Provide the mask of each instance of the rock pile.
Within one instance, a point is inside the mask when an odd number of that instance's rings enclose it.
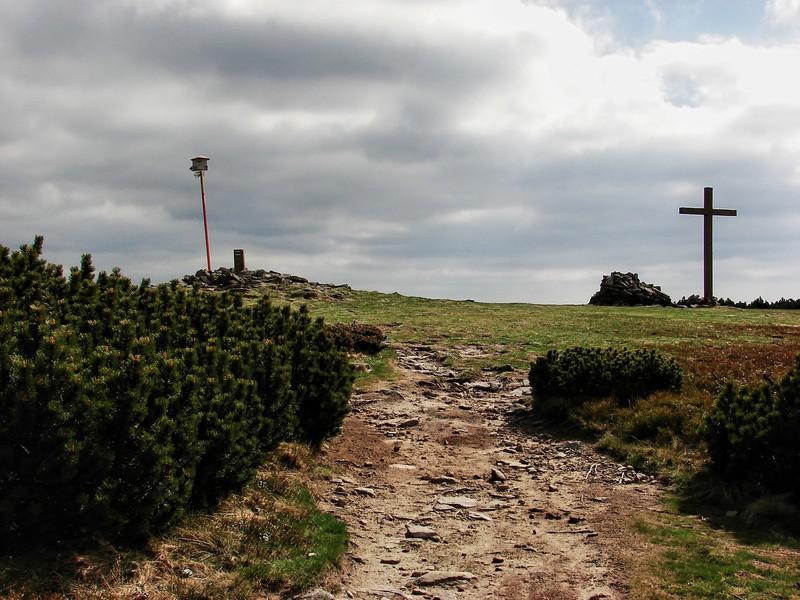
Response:
[[[603,277],[599,291],[593,295],[589,302],[594,305],[617,306],[658,305],[665,306],[671,306],[672,302],[669,296],[661,291],[660,287],[640,281],[637,273],[629,273],[614,272]]]
[[[298,276],[260,269],[252,271],[246,270],[236,273],[233,269],[221,267],[213,271],[199,270],[193,275],[185,275],[181,281],[188,286],[199,285],[204,288],[223,291],[232,290],[248,291],[250,290],[269,289],[285,291],[290,297],[301,297],[307,299],[322,297],[328,297],[334,299],[341,299],[350,288],[347,284],[337,285],[314,282]]]

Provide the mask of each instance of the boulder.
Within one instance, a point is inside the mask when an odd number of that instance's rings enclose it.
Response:
[[[614,272],[603,277],[599,291],[593,295],[589,302],[594,305],[615,306],[629,306],[652,305],[671,306],[672,302],[669,296],[661,291],[661,287],[640,281],[637,273],[629,273]]]

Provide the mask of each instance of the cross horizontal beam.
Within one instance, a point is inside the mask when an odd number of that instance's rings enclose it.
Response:
[[[706,209],[702,208],[680,207],[679,212],[680,214],[701,215],[706,215]],[[737,209],[713,209],[711,212],[712,215],[717,216],[737,216]]]

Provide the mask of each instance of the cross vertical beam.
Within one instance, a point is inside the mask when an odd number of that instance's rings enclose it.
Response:
[[[713,301],[713,249],[712,245],[713,235],[713,216],[737,216],[737,211],[734,209],[713,209],[713,188],[709,187],[704,187],[704,203],[703,208],[680,207],[679,214],[703,215],[704,219],[704,250],[703,254],[704,270],[704,299],[708,301]]]

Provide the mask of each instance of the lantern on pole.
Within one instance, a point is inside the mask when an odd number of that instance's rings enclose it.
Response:
[[[191,159],[192,163],[190,169],[200,181],[201,197],[206,251],[208,272],[212,272],[207,220],[207,216],[204,185],[204,174],[208,169],[208,162],[209,158],[204,156],[198,156]]]

